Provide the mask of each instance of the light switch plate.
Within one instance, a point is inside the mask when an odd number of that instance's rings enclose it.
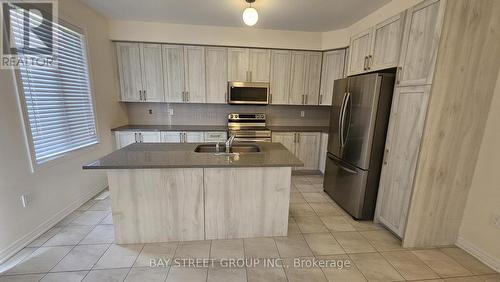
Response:
[[[305,117],[305,111],[303,110],[301,110],[300,115],[301,117]]]

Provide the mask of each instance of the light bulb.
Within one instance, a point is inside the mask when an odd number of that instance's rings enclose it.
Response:
[[[258,19],[258,13],[256,9],[251,7],[248,7],[244,10],[243,15],[243,20],[246,25],[251,26],[255,25],[257,23]]]

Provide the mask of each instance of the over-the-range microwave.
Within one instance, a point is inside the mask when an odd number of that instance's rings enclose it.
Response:
[[[269,83],[261,82],[238,82],[234,81],[232,82],[228,82],[228,104],[244,104],[265,105],[269,104]]]

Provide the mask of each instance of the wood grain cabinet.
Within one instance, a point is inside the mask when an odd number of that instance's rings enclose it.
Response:
[[[227,48],[221,47],[206,47],[206,103],[226,103],[227,101],[228,76],[227,55]]]
[[[335,80],[343,78],[344,74],[345,49],[337,50],[326,52],[323,55],[321,82],[319,101],[319,105],[332,105],[332,101],[334,82]]]
[[[120,99],[125,102],[163,102],[165,94],[164,89],[162,62],[162,54],[161,45],[157,44],[133,43],[126,43],[118,42],[116,47],[120,81],[121,94]]]
[[[228,48],[228,81],[240,81],[263,82],[269,82],[270,72],[270,50],[266,49],[233,48]]]
[[[129,145],[133,143],[157,143],[161,142],[161,137],[160,132],[151,132],[147,131],[143,132],[139,131],[116,131],[115,134],[116,148],[119,149]]]
[[[379,191],[376,213],[375,217],[383,224],[389,228],[402,238],[403,236],[410,201],[410,197],[413,189],[413,182],[423,131],[430,91],[430,85],[425,86],[407,87],[396,87],[393,99],[391,111],[391,116],[388,128],[383,165],[380,178]]]
[[[304,163],[304,167],[296,167],[297,170],[319,170],[319,157],[320,147],[321,133],[317,132],[278,132],[272,134],[272,141],[281,143],[298,158]]]
[[[329,134],[327,133],[321,133],[321,141],[319,159],[319,168],[320,172],[324,174],[325,173],[326,161],[328,150],[328,140]]]
[[[271,60],[270,83],[270,88],[271,104],[288,104],[289,100],[290,82],[291,60],[291,52],[286,50],[271,50]]]
[[[205,132],[204,135],[204,142],[224,142],[228,139],[227,136],[227,132]]]
[[[168,143],[203,143],[204,141],[204,132],[200,132],[194,131],[190,132],[182,131],[169,131],[165,132],[161,132],[161,142]]]
[[[319,93],[321,74],[322,52],[294,51],[291,54],[291,67],[289,99],[288,104],[297,105],[317,105],[319,101]]]
[[[164,80],[166,92],[166,102],[202,103],[206,102],[205,79],[205,48],[198,46],[163,45]]]
[[[404,18],[405,13],[401,13],[382,22],[369,29],[362,32],[351,38],[349,61],[349,75],[353,75],[397,66],[400,53],[401,39],[403,34]]]
[[[443,21],[445,4],[444,6],[444,1],[434,0],[427,0],[407,10],[403,40],[398,67],[397,84],[401,86],[431,84],[433,78]]]

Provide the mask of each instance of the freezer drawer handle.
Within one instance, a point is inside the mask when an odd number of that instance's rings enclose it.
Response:
[[[354,170],[347,168],[343,166],[334,159],[329,155],[327,155],[329,159],[330,159],[336,163],[339,168],[347,172],[354,174],[358,174],[358,172]]]

